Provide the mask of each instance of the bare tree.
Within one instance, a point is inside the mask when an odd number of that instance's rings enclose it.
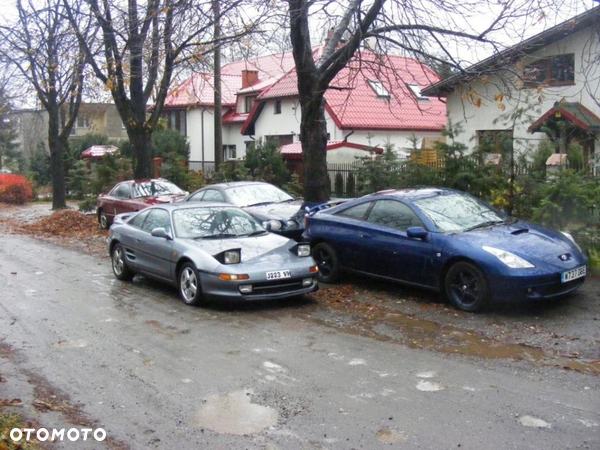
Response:
[[[3,41],[0,52],[6,62],[16,67],[21,76],[31,84],[41,104],[48,114],[48,141],[51,158],[51,164],[53,195],[53,209],[66,208],[65,172],[63,161],[63,155],[82,100],[82,89],[84,77],[85,56],[77,40],[69,28],[69,24],[64,19],[63,5],[57,1],[17,0],[18,19],[12,25],[0,27],[0,35]],[[81,42],[85,42],[88,30],[82,21],[81,25],[82,32]]]
[[[88,0],[88,14],[98,25],[100,32],[95,46],[87,43],[79,26],[81,16],[72,7],[73,0],[65,0],[71,26],[76,29],[95,75],[111,93],[134,149],[134,177],[145,178],[151,176],[152,169],[151,154],[151,136],[157,125],[176,67],[203,60],[212,53],[214,46],[245,35],[253,31],[254,24],[250,24],[233,35],[222,36],[218,42],[213,39],[214,18],[211,0],[150,0],[146,2],[130,0],[125,4],[117,0]],[[232,14],[247,3],[243,0],[220,0],[221,16]]]
[[[320,202],[329,199],[329,184],[326,167],[326,124],[324,108],[324,95],[338,73],[354,58],[365,39],[374,39],[377,43],[369,45],[383,52],[394,52],[433,62],[437,62],[452,70],[460,71],[470,64],[470,57],[457,54],[456,48],[472,49],[486,46],[487,54],[499,51],[502,47],[499,37],[511,32],[513,38],[522,33],[532,21],[551,13],[563,3],[559,0],[511,0],[504,2],[481,0],[426,0],[422,2],[407,0],[350,0],[346,2],[307,0],[286,0],[289,7],[290,34],[297,73],[301,112],[301,135],[305,176],[305,201]],[[317,53],[312,45],[311,32],[317,19],[332,31],[327,41]]]

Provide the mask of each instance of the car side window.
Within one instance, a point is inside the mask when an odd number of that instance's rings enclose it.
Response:
[[[207,202],[225,202],[224,196],[217,190],[213,189],[209,189],[205,191],[205,194],[202,200],[202,201]]]
[[[171,230],[169,213],[165,210],[161,209],[152,209],[149,213],[144,222],[142,226],[142,229],[149,232],[156,228],[164,227],[168,233]]]
[[[131,197],[131,190],[130,186],[126,184],[121,184],[123,185],[118,186],[114,193],[114,196],[118,198],[126,199],[130,199]]]
[[[134,216],[133,218],[128,221],[128,224],[132,226],[137,228],[141,228],[144,221],[148,215],[150,211],[143,211]]]
[[[201,191],[191,196],[187,201],[189,201],[198,202],[203,200],[203,197],[206,191]]]
[[[407,230],[410,227],[419,226],[423,227],[424,225],[418,217],[408,206],[401,202],[394,200],[379,200],[374,206],[369,215],[368,220],[369,222],[374,223],[403,231]]]
[[[336,214],[336,215],[340,216],[347,217],[358,220],[365,220],[366,213],[373,204],[373,202],[368,202],[343,210]]]

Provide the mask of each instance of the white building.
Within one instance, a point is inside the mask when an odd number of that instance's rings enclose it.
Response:
[[[585,161],[597,165],[600,152],[600,7],[596,7],[568,21],[539,34],[467,69],[465,74],[455,75],[424,89],[423,94],[433,98],[446,97],[449,121],[454,125],[459,125],[460,132],[456,136],[456,140],[471,149],[487,145],[490,150],[499,145],[504,137],[512,137],[514,152],[530,155],[550,132],[558,141],[557,151],[563,154],[569,143],[576,141],[583,146]]]

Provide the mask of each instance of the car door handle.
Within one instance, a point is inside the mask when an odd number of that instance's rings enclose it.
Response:
[[[370,239],[371,237],[371,235],[365,234],[361,234],[360,236],[361,238]]]

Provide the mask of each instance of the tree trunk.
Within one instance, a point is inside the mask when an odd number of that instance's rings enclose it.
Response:
[[[134,168],[133,173],[134,179],[144,179],[153,177],[152,162],[151,133],[144,129],[144,127],[139,125],[127,130],[129,139],[133,147],[133,160]]]
[[[222,105],[221,82],[221,46],[217,45],[214,51],[214,109],[215,113],[214,118],[214,153],[215,171],[218,171],[220,165],[223,161],[223,149],[222,126]],[[213,8],[215,20],[214,29],[214,39],[217,43],[221,37],[220,20],[220,7],[219,0],[213,0]]]
[[[327,127],[324,108],[324,99],[322,95],[316,94],[308,101],[302,103],[301,130],[302,148],[304,168],[304,200],[309,203],[320,203],[329,200],[330,196],[330,183],[327,171],[327,155],[326,151],[327,139]]]
[[[66,208],[66,190],[65,173],[63,155],[66,148],[66,143],[61,140],[59,136],[59,116],[58,107],[53,111],[48,110],[49,116],[49,121],[48,138],[51,160],[52,190],[53,199],[52,209],[54,210]]]

